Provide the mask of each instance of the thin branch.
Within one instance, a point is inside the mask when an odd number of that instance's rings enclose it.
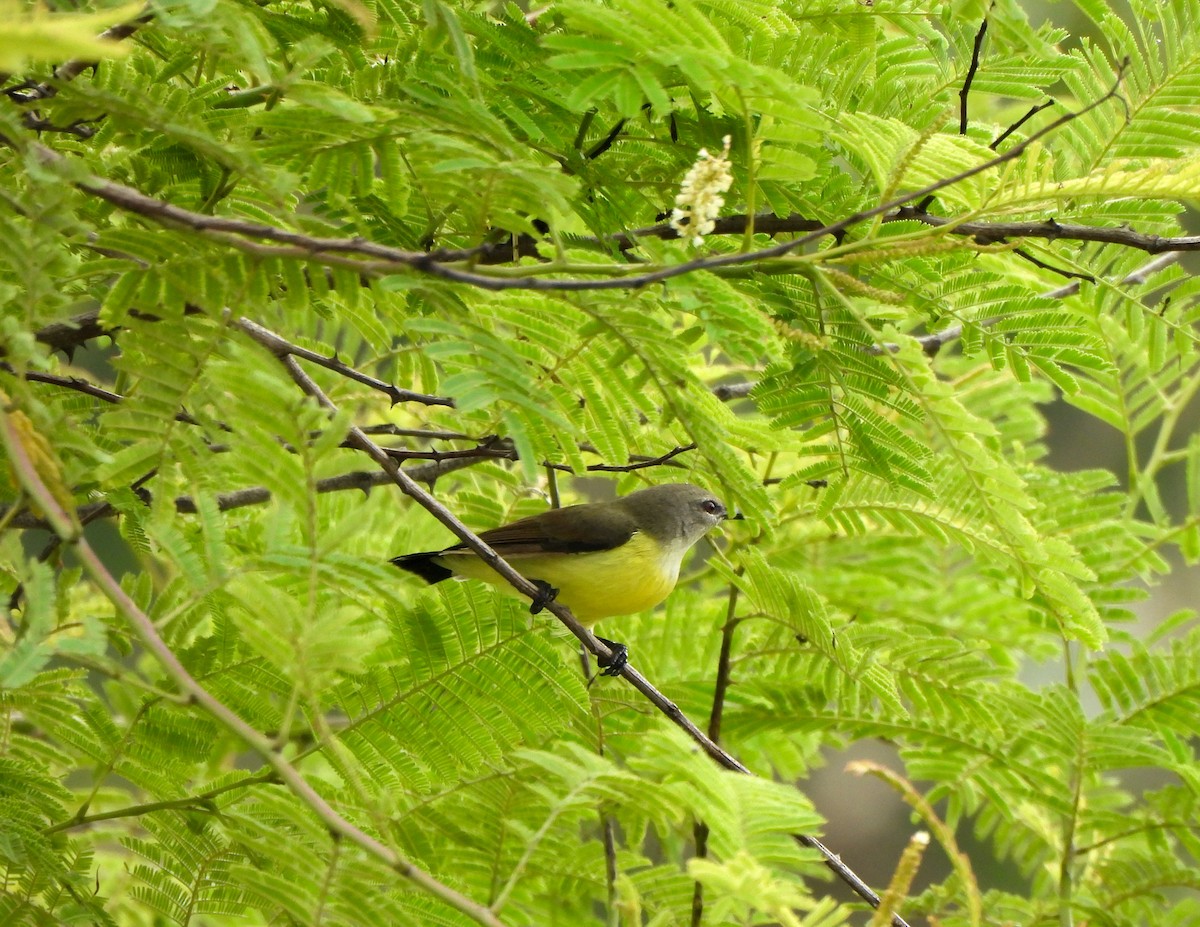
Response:
[[[988,29],[988,20],[984,18],[975,36],[971,58],[968,70],[959,92],[960,104],[959,135],[966,135],[968,126],[968,100],[970,89],[979,67],[981,56],[981,48]]]
[[[75,515],[81,527],[85,527],[94,521],[116,514],[116,509],[107,501],[91,508],[88,512],[76,510]],[[57,552],[62,543],[62,538],[57,534],[52,533],[46,544],[36,558],[37,562],[45,563]],[[9,597],[8,606],[10,613],[14,613],[20,608],[25,592],[24,582],[18,582]],[[157,469],[151,469],[131,484],[131,489],[136,492],[157,473]],[[19,521],[19,515],[12,520],[14,525]]]
[[[48,374],[35,371],[27,371],[22,375],[25,380],[52,385],[84,394],[108,403],[114,404],[122,402],[125,397],[120,394],[96,385],[80,377]],[[19,376],[18,372],[6,362],[0,363],[0,369],[14,376]]]
[[[959,92],[960,102],[959,135],[966,137],[968,124],[968,101],[970,89],[980,64],[982,44],[988,28],[988,22],[985,16],[974,38],[972,53],[967,73]],[[913,208],[920,213],[926,213],[937,198],[932,194],[925,197]]]
[[[690,444],[676,447],[662,455],[647,458],[632,454],[630,463],[625,465],[598,464],[586,466],[589,472],[602,472],[625,473],[646,468],[664,465],[680,455],[697,449],[695,442]]]
[[[53,351],[61,350],[69,356],[73,353],[74,349],[92,339],[111,334],[113,330],[99,322],[99,310],[80,315],[65,322],[53,323],[44,327],[35,333],[35,340],[46,345]]]
[[[1166,268],[1180,259],[1182,252],[1170,252],[1158,256],[1131,272],[1120,280],[1118,285],[1141,285],[1154,273]],[[939,332],[922,336],[915,339],[928,356],[935,356],[944,345],[961,337],[964,330],[963,323],[956,323]],[[1040,294],[1043,299],[1062,299],[1079,293],[1080,281],[1076,280],[1062,287]],[[899,349],[899,344],[889,342],[873,345],[866,349],[869,354],[878,355],[888,352],[896,353]],[[987,328],[1003,320],[1004,316],[994,316],[974,323],[975,327]]]
[[[1017,158],[1028,146],[1116,97],[1126,63],[1122,64],[1115,82],[1107,93],[1076,111],[1066,113],[1005,152],[979,164],[867,210],[863,210],[794,239],[762,249],[704,257],[650,271],[597,279],[551,279],[535,276],[496,277],[438,262],[429,253],[407,251],[363,239],[312,236],[274,226],[226,217],[201,214],[149,197],[130,187],[94,177],[75,182],[77,187],[123,210],[143,216],[161,224],[178,226],[215,237],[228,245],[256,253],[278,254],[320,262],[355,267],[361,274],[382,274],[405,269],[449,281],[493,291],[516,289],[543,291],[582,291],[637,288],[699,271],[714,271],[785,256],[826,235],[838,235],[860,222],[887,214],[938,191]],[[27,147],[49,166],[63,161],[62,156],[37,143]],[[273,242],[287,246],[281,249],[263,245],[257,241]],[[603,273],[614,273],[613,268],[603,268]]]
[[[432,259],[442,263],[468,261],[478,265],[507,264],[522,256],[533,256],[537,254],[538,241],[524,234],[515,241],[493,242],[469,248],[455,249],[436,249],[428,253]],[[744,235],[747,228],[752,225],[755,231],[771,235],[814,231],[825,227],[823,222],[796,214],[777,216],[772,213],[760,213],[752,217],[747,215],[734,215],[718,218],[710,235]],[[655,225],[603,236],[563,235],[564,241],[572,247],[590,247],[602,250],[623,252],[636,248],[642,239],[674,240],[681,237],[680,232],[668,223],[660,223]]]
[[[126,397],[120,394],[96,385],[80,377],[49,374],[33,371],[27,371],[22,375],[25,380],[53,385],[81,393],[111,404],[123,403]],[[200,423],[185,411],[179,411],[174,417],[176,421],[196,426]],[[0,369],[17,376],[16,370],[5,362],[0,362]],[[217,421],[216,426],[225,431],[231,431],[230,426]]]
[[[292,793],[317,816],[332,835],[348,840],[424,891],[485,927],[503,927],[503,923],[491,911],[409,862],[399,853],[357,827],[337,812],[286,758],[275,749],[270,739],[249,724],[213,695],[194,678],[159,634],[153,620],[145,614],[108,571],[81,533],[78,525],[45,485],[25,450],[6,410],[0,414],[0,435],[8,453],[11,466],[25,490],[33,497],[63,540],[71,545],[90,578],[125,618],[136,635],[153,655],[175,684],[189,699],[260,755]]]
[[[588,160],[594,160],[611,148],[621,133],[626,123],[626,119],[619,119],[605,136],[589,149],[583,156]]]
[[[1055,99],[1050,99],[1040,104],[1034,106],[999,135],[989,144],[989,148],[994,151],[998,149],[999,145],[1021,126],[1039,112],[1056,104]]]
[[[532,601],[544,599],[542,591],[516,570],[444,506],[414,481],[377,445],[357,427],[351,426],[348,437],[351,444],[364,452],[385,472],[390,475],[399,488],[424,508],[455,535],[470,550],[518,591]],[[670,700],[660,692],[628,662],[618,673],[673,723],[687,733],[697,745],[719,765],[731,771],[752,775],[744,765],[714,742]],[[803,846],[816,850],[821,856],[825,865],[862,898],[875,907],[879,902],[878,896],[855,872],[816,838],[806,835],[795,835]],[[611,650],[581,624],[567,608],[552,600],[542,607],[559,619],[587,650],[602,660],[611,660]],[[292,357],[285,353],[279,359],[300,389],[334,415],[337,408]],[[265,328],[243,318],[240,323],[244,330],[273,352],[282,340]],[[900,917],[893,918],[894,927],[908,927]]]
[[[1026,261],[1036,267],[1064,277],[1092,283],[1096,282],[1095,276],[1091,274],[1067,270],[1044,262],[1025,249],[1017,247],[1013,249],[1013,253],[1019,256]]]
[[[1182,251],[1170,251],[1160,255],[1128,274],[1120,281],[1120,285],[1139,285],[1145,282],[1152,275],[1179,261],[1182,256]],[[1042,295],[1047,298],[1060,299],[1069,297],[1078,293],[1080,289],[1080,281],[1074,281]]]
[[[1200,251],[1200,236],[1164,237],[1139,233],[1125,227],[1117,228],[1099,227],[1060,223],[1052,219],[1036,222],[958,222],[953,218],[922,213],[911,207],[900,207],[890,219],[914,221],[933,227],[953,226],[954,234],[973,236],[979,244],[995,244],[1014,238],[1032,238],[1053,241],[1062,240],[1085,241],[1118,245],[1155,254],[1171,251]]]
[[[97,310],[74,317],[66,322],[51,324],[35,333],[35,339],[51,348],[69,353],[88,340],[102,336],[112,336],[118,331],[101,325]],[[361,426],[365,434],[384,434],[446,440],[472,440],[482,442],[486,439],[455,432],[419,429],[402,429],[390,424]],[[29,378],[70,388],[76,388],[107,401],[118,401],[124,397],[99,387],[89,388],[81,387],[87,382],[76,378],[63,378],[50,375]],[[720,385],[712,389],[713,394],[722,401],[747,397],[755,384],[746,382]],[[631,455],[631,462],[649,466],[651,461],[666,462],[681,450],[677,449],[660,459]],[[149,321],[158,321],[157,317],[131,310],[130,314]],[[279,338],[280,348],[291,347],[291,343]],[[591,446],[581,445],[582,450],[593,452]]]
[[[747,397],[757,384],[755,381],[749,381],[729,384],[725,384],[714,387],[712,391],[715,397],[722,401],[729,401]]]
[[[389,475],[375,471],[353,471],[316,481],[315,490],[319,494],[357,489],[367,494],[373,487],[394,482]],[[469,458],[443,461],[410,468],[403,471],[415,482],[431,485],[443,475],[478,464],[487,458]],[[269,502],[273,496],[268,488],[259,486],[218,494],[215,501],[220,512]],[[117,514],[108,502],[96,502],[81,506],[75,510],[75,516],[84,522]],[[52,527],[47,520],[27,510],[13,516],[8,523],[15,528],[48,530]],[[198,510],[195,500],[189,496],[179,496],[174,501],[176,512],[184,515],[197,514]],[[136,494],[148,505],[152,500],[152,495],[148,490],[140,489]],[[7,514],[7,509],[0,508],[0,520]]]
[[[329,357],[278,338],[278,345],[270,349],[277,353],[281,350],[309,361],[387,395],[393,405],[403,402],[418,402],[426,405],[454,407],[454,399],[429,395],[406,390],[364,373],[340,361],[336,355]],[[236,325],[244,331],[246,320],[240,320]]]
[[[102,121],[103,117],[92,119],[80,119],[61,126],[43,118],[34,112],[24,112],[22,116],[22,125],[29,130],[39,133],[57,133],[71,135],[77,138],[85,140],[92,138],[97,130],[90,124]]]
[[[396,460],[429,460],[435,466],[414,468],[408,471],[414,480],[431,485],[442,475],[480,461],[493,459],[515,461],[519,459],[515,446],[509,439],[492,436],[480,440],[458,432],[403,428],[386,423],[362,428],[363,433],[418,437],[433,440],[479,440],[478,447],[453,451],[417,450],[384,447],[383,451]],[[374,486],[391,482],[385,473],[357,471],[319,480],[315,486],[318,493],[357,489],[367,492]],[[622,465],[600,463],[586,466],[586,471],[620,473],[671,464],[677,456],[696,449],[695,443],[675,448],[658,456],[630,455],[630,462]],[[115,404],[125,401],[126,397],[79,378],[29,372],[25,376],[28,380],[60,386]],[[223,493],[216,497],[219,512],[264,503],[272,499],[271,490],[260,486]],[[80,506],[75,513],[84,523],[119,514],[107,501]],[[44,519],[26,511],[14,515],[8,524],[21,529],[49,529]],[[178,514],[197,514],[196,502],[190,497],[182,495],[174,500]],[[311,354],[279,338],[278,351],[306,356]],[[140,488],[152,473],[137,482],[132,488],[147,505],[153,494]],[[542,466],[574,474],[569,466],[545,461]],[[184,411],[175,415],[177,421],[195,425],[197,421]],[[579,446],[586,453],[600,453],[594,446],[584,443]],[[209,445],[210,451],[221,452],[228,450],[226,445]],[[361,375],[351,378],[363,382],[374,379]],[[0,363],[0,368],[15,374],[10,365]],[[7,516],[7,509],[0,508],[0,517]],[[217,424],[226,431],[233,430],[222,423]],[[320,361],[328,361],[323,356],[317,355]],[[340,446],[351,447],[347,440]]]
[[[104,812],[74,815],[68,820],[47,827],[42,832],[47,835],[90,825],[99,822],[129,817],[136,817],[162,810],[176,809],[193,810],[210,808],[212,800],[222,794],[257,784],[280,783],[274,770],[268,769],[199,794],[182,798],[132,805]]]
[[[1108,228],[1059,223],[1053,220],[1030,222],[958,222],[952,217],[940,217],[921,212],[916,207],[904,206],[885,218],[884,222],[913,221],[948,230],[948,234],[975,238],[981,244],[995,244],[1014,238],[1087,241],[1117,245],[1154,254],[1200,251],[1200,236],[1182,236],[1168,237],[1138,233],[1128,228]],[[69,355],[74,349],[88,341],[101,336],[113,336],[119,329],[100,324],[97,311],[92,311],[63,322],[47,325],[35,334],[36,340],[55,351],[61,350]],[[821,223],[801,216],[776,217],[768,214],[755,217],[755,230],[783,232],[805,231],[824,227]],[[732,216],[718,221],[718,229],[711,234],[739,234],[748,221],[746,216]],[[665,225],[638,231],[647,237],[673,237],[676,232]],[[443,254],[459,259],[478,248],[452,252],[434,252],[430,257],[437,260]],[[129,315],[146,320],[156,320],[155,316],[131,310]],[[722,399],[737,398],[721,395],[722,386],[713,391]],[[481,260],[477,263],[501,263]],[[627,246],[631,247],[637,242],[629,241]],[[616,240],[625,236],[611,236]]]

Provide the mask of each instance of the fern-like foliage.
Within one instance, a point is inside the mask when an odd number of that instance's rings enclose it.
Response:
[[[839,926],[862,916],[828,889],[822,858],[801,839],[884,821],[898,839],[832,847],[881,890],[909,833],[899,797],[811,803],[807,794],[858,789],[828,757],[866,741],[886,744],[898,783],[956,866],[945,879],[927,865],[901,900],[908,923],[1190,925],[1200,917],[1196,728],[1200,635],[1188,596],[1175,603],[1150,589],[1200,560],[1200,440],[1194,435],[1200,288],[1189,259],[1148,253],[1189,230],[1185,211],[1200,195],[1200,24],[1194,0],[1119,5],[1075,0],[1085,32],[1038,24],[1018,0],[781,3],[777,0],[572,0],[546,5],[338,0],[324,4],[175,0],[139,10],[24,16],[0,36],[0,241],[0,404],[8,443],[0,515],[0,922],[16,924],[619,924]],[[386,560],[455,541],[355,448],[350,426],[362,426],[472,529],[672,480],[707,485],[743,516],[701,543],[664,606],[598,628],[630,646],[635,666],[755,774],[723,771],[624,682],[584,677],[572,637],[521,601],[472,582],[425,589]],[[726,150],[730,175],[717,235],[677,237],[663,226],[700,151]],[[769,256],[751,254],[957,176],[932,196]],[[100,564],[79,556],[74,528],[51,540],[54,512],[29,497],[34,478],[75,515]],[[131,627],[102,574],[112,574],[178,663],[159,659]],[[252,742],[178,686],[182,671],[264,739]],[[266,349],[243,319],[277,333],[290,349]],[[437,399],[394,403],[389,385]],[[112,42],[86,39],[121,18]]]

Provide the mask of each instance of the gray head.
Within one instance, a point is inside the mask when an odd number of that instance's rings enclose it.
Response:
[[[666,544],[679,543],[685,548],[692,546],[697,540],[727,517],[727,511],[723,503],[712,493],[696,485],[685,483],[674,483],[647,488],[624,496],[615,503],[631,515],[641,530]]]

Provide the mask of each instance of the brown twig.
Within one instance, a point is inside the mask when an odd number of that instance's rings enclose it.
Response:
[[[959,92],[960,106],[959,135],[966,135],[968,126],[968,100],[970,89],[980,64],[982,45],[988,29],[988,22],[986,17],[982,22],[974,38],[972,53],[968,70]]]
[[[1050,99],[1032,107],[1021,117],[997,136],[989,146],[990,150],[997,150],[1000,144],[1021,126],[1039,112],[1056,104],[1055,99]]]
[[[478,447],[451,451],[384,448],[384,452],[397,461],[426,460],[439,464],[460,460],[462,467],[474,461],[492,459],[515,461],[519,458],[513,441],[494,436],[478,439],[456,432],[403,428],[385,423],[361,428],[364,434],[406,436],[437,440],[477,440]],[[24,378],[73,390],[113,404],[123,403],[127,397],[79,378],[28,372]],[[679,455],[697,449],[693,442],[657,456],[631,455],[629,463],[622,465],[600,463],[586,466],[586,471],[621,473],[670,464]],[[370,486],[388,482],[382,474],[354,472],[318,481],[316,491],[320,493],[349,489],[369,490]],[[272,494],[266,487],[251,487],[222,494],[217,497],[218,509],[222,511],[269,502]],[[108,502],[85,505],[77,510],[78,517],[87,521],[118,514]],[[13,527],[43,529],[48,527],[44,521],[28,513],[19,513],[9,522]],[[420,467],[410,471],[416,480],[432,484],[436,478],[454,468],[445,467],[426,475]],[[175,499],[176,511],[182,514],[196,514],[195,502],[188,496]],[[280,338],[280,342],[291,353],[306,357],[312,354]],[[574,473],[570,466],[544,461],[543,466],[553,470]],[[150,492],[139,489],[146,477],[132,487],[147,504],[152,498]],[[175,420],[190,424],[199,424],[185,412],[176,413]],[[582,443],[579,448],[586,453],[599,453],[592,445]],[[229,446],[209,444],[213,452],[226,452]],[[10,365],[0,362],[0,368],[16,374]],[[362,382],[373,379],[363,375],[351,378]],[[233,431],[227,424],[217,423],[225,431]],[[341,446],[350,446],[346,440]]]
[[[1154,254],[1170,251],[1200,251],[1200,236],[1163,237],[1139,233],[1127,228],[1109,228],[1060,223],[1052,219],[1036,222],[957,222],[951,217],[942,217],[919,212],[910,207],[900,207],[892,218],[896,220],[916,221],[933,227],[954,226],[954,233],[973,237],[981,244],[993,244],[1016,238],[1032,238],[1052,241],[1067,240],[1114,244]]]
[[[394,482],[389,475],[376,471],[353,471],[318,480],[314,490],[319,494],[350,490],[370,491],[373,487]],[[430,463],[405,470],[411,480],[430,486],[443,475],[478,464],[487,458],[469,458]],[[215,501],[220,512],[269,502],[273,496],[268,488],[259,486],[246,488],[217,495]],[[84,521],[117,514],[108,501],[85,504],[74,511],[76,517]],[[48,530],[52,527],[45,519],[26,510],[13,516],[8,522],[15,528]],[[189,496],[179,496],[173,501],[178,514],[197,514],[198,510],[195,500]],[[140,489],[136,494],[148,505],[152,500],[152,495],[148,490]],[[0,508],[0,518],[7,516],[7,510]]]
[[[369,387],[388,396],[393,405],[403,402],[417,402],[425,405],[454,407],[454,400],[450,398],[430,395],[406,390],[364,373],[340,361],[336,355],[328,357],[317,352],[289,342],[287,344],[288,352]],[[234,324],[244,329],[243,321]]]
[[[270,225],[232,218],[200,214],[147,196],[127,186],[95,178],[75,181],[77,187],[123,210],[143,216],[161,224],[178,226],[216,237],[227,245],[255,253],[286,256],[353,268],[362,274],[381,274],[403,269],[491,291],[515,289],[571,292],[610,289],[633,289],[700,271],[715,271],[782,257],[826,235],[838,235],[860,222],[891,213],[910,203],[1018,157],[1026,148],[1069,122],[1115,98],[1125,67],[1123,63],[1112,87],[1107,93],[1076,111],[1065,114],[1006,151],[986,161],[877,206],[856,213],[791,240],[761,249],[704,257],[650,271],[597,279],[552,279],[537,276],[497,277],[439,262],[428,253],[407,251],[363,239],[312,236]],[[27,147],[48,165],[56,165],[63,157],[47,147],[32,143]],[[285,247],[262,245],[265,240]]]
[[[712,391],[715,397],[722,401],[730,401],[747,397],[758,383],[751,381],[726,384],[715,386]]]

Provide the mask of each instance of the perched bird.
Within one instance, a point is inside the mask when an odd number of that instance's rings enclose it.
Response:
[[[612,501],[555,508],[481,533],[480,537],[518,571],[541,588],[544,595],[532,605],[535,614],[554,598],[568,607],[581,623],[589,626],[602,619],[646,610],[662,602],[675,586],[684,554],[708,531],[727,517],[726,508],[711,492],[689,483],[675,483],[646,488]],[[434,584],[451,577],[479,579],[517,594],[510,584],[461,543],[443,550],[401,555],[390,562]],[[599,638],[615,652],[604,673],[615,676],[627,660],[627,647]]]

